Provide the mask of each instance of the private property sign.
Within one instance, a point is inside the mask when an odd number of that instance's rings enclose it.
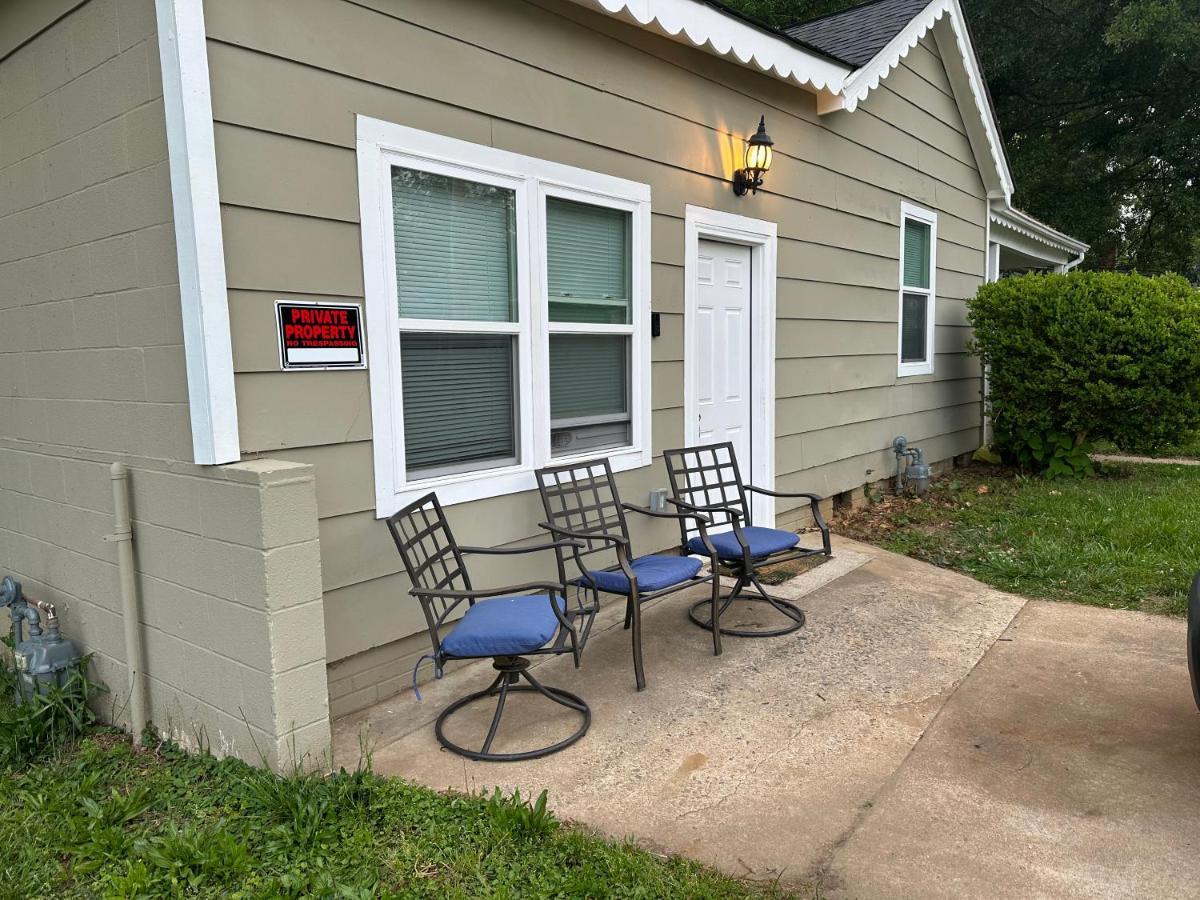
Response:
[[[353,304],[288,301],[280,300],[276,303],[281,365],[283,369],[316,369],[365,368],[365,361],[360,306]]]

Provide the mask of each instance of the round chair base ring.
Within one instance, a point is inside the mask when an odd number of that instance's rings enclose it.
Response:
[[[792,602],[774,597],[767,597],[745,591],[739,591],[724,598],[721,607],[722,617],[734,601],[751,602],[763,604],[776,611],[787,620],[787,624],[773,629],[745,629],[720,627],[720,634],[741,637],[758,638],[779,637],[796,631],[805,626],[806,618],[805,613]],[[701,617],[701,613],[711,612],[712,599],[704,599],[692,605],[689,610],[689,617],[693,623],[706,630],[712,631],[711,617]]]
[[[529,760],[544,757],[562,750],[580,740],[587,732],[591,723],[591,713],[589,707],[579,696],[561,689],[542,685],[522,670],[519,676],[530,680],[530,684],[517,684],[505,672],[487,689],[467,695],[451,703],[438,717],[435,724],[435,734],[440,744],[448,750],[473,760],[500,762]],[[507,695],[515,692],[536,693],[579,714],[582,720],[581,724],[571,735],[551,745],[526,751],[507,753],[492,753],[490,748],[502,715]],[[444,734],[444,724],[448,718],[465,707],[482,700],[493,700],[497,706],[489,733],[480,750],[472,750],[452,742]]]

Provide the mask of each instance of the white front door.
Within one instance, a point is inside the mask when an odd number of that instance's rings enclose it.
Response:
[[[699,244],[696,269],[696,332],[694,373],[696,381],[694,413],[699,444],[732,441],[743,480],[750,481],[752,476],[751,369],[751,247],[701,240]]]

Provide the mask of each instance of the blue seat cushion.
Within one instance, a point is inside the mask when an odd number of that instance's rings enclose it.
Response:
[[[653,592],[691,580],[700,571],[702,561],[686,556],[648,555],[633,560],[630,565],[634,572],[640,592]],[[621,570],[613,571],[592,571],[580,581],[586,585],[596,587],[601,591],[628,595],[630,588],[629,580]]]
[[[793,548],[799,543],[799,536],[795,533],[783,530],[756,526],[748,526],[741,529],[750,549],[752,558],[761,558]],[[733,530],[709,536],[721,559],[732,560],[741,560],[744,554]],[[698,535],[689,541],[688,548],[690,552],[707,556],[707,551]]]
[[[546,594],[536,595],[495,597],[478,601],[472,606],[442,641],[442,650],[449,656],[466,658],[504,656],[515,656],[535,651],[546,645],[556,633],[559,623]],[[564,600],[558,596],[556,600],[560,610],[564,609]]]

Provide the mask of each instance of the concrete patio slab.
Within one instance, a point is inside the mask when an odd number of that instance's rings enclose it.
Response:
[[[516,764],[475,764],[438,748],[431,721],[449,700],[488,684],[493,672],[488,664],[465,666],[429,688],[423,705],[407,694],[336,724],[338,761],[353,766],[364,729],[372,736],[375,769],[442,789],[547,791],[558,815],[666,852],[685,854],[734,874],[834,897],[1193,897],[1200,882],[1200,719],[1191,699],[1181,621],[1129,612],[1036,602],[994,591],[968,578],[848,540],[835,541],[835,559],[775,590],[801,600],[810,622],[801,632],[769,640],[727,638],[723,657],[712,657],[710,636],[685,619],[690,597],[666,598],[645,611],[648,690],[634,692],[628,638],[616,603],[601,616],[579,672],[563,658],[538,663],[539,678],[585,696],[593,709],[592,729],[579,744],[546,759]],[[507,724],[528,745],[563,735],[575,726],[567,717],[525,704]],[[483,710],[466,731],[482,735],[490,712]],[[749,622],[761,613],[745,608],[736,614]]]
[[[828,894],[857,897],[1089,897],[1194,897],[1200,894],[1200,720],[1189,689],[1182,621],[1130,612],[1031,601],[949,700],[908,759],[882,791],[831,864],[824,885]]]
[[[473,763],[439,749],[430,722],[447,701],[487,685],[493,674],[488,664],[468,666],[425,690],[426,702],[418,706],[409,693],[336,725],[339,760],[353,765],[363,728],[371,732],[376,770],[441,788],[475,791],[497,786],[535,795],[546,787],[556,813],[618,837],[630,835],[651,846],[694,857],[736,874],[801,886],[819,877],[880,790],[888,783],[957,684],[967,675],[1025,602],[962,577],[849,541],[837,541],[835,559],[789,584],[786,593],[802,597],[810,624],[794,634],[767,640],[726,638],[724,656],[713,657],[710,635],[686,621],[686,607],[701,594],[667,598],[644,612],[648,690],[635,693],[627,633],[620,628],[620,604],[612,602],[606,629],[594,634],[579,672],[564,657],[541,662],[535,670],[542,681],[583,695],[595,717],[589,735],[577,745],[545,759],[513,764]],[[527,745],[568,733],[575,723],[555,712],[546,720],[527,703],[505,725]],[[481,710],[471,729],[482,735],[490,710]],[[734,618],[751,619],[759,613],[741,609]]]

